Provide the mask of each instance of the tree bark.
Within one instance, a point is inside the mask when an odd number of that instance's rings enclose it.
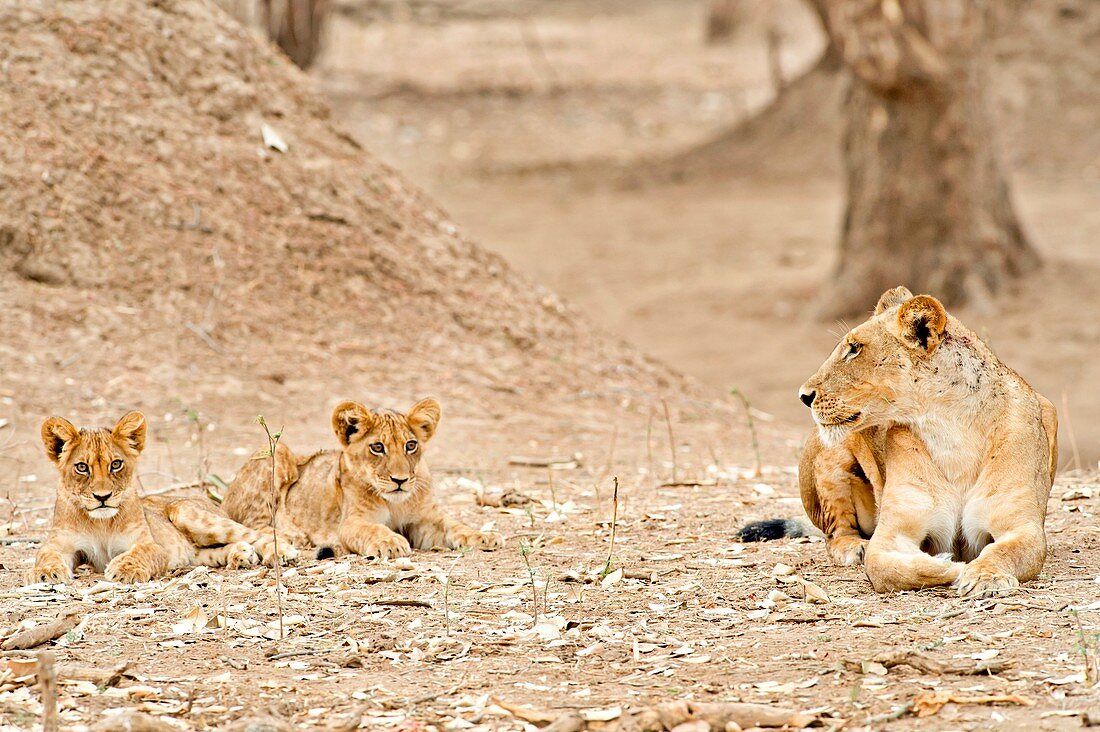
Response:
[[[1037,267],[1040,259],[1027,240],[1014,211],[1008,183],[994,139],[994,125],[986,98],[987,83],[982,49],[987,33],[989,8],[983,0],[811,0],[852,78],[846,101],[847,128],[842,142],[847,188],[838,267],[821,300],[823,315],[834,317],[868,310],[882,291],[898,285],[934,295],[949,304],[984,303],[1009,280]]]

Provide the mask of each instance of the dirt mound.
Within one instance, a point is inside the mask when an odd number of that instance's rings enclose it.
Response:
[[[529,283],[498,258],[463,237],[443,212],[329,121],[329,109],[302,75],[268,46],[212,5],[198,0],[122,1],[107,3],[5,1],[0,16],[0,137],[0,322],[8,336],[0,346],[0,367],[7,396],[32,413],[82,404],[115,412],[122,406],[257,395],[280,404],[298,394],[329,400],[344,394],[370,398],[442,392],[468,403],[586,393],[608,394],[663,386],[677,378],[620,344],[596,335],[551,293]],[[296,399],[292,413],[318,409],[306,399]]]
[[[996,34],[990,49],[993,101],[998,114],[1000,142],[1010,163],[1018,169],[1043,173],[1100,175],[1100,56],[1095,49],[1100,36],[1100,5],[1089,0],[1038,0],[1000,6]],[[842,108],[847,79],[840,65],[825,58],[796,80],[763,112],[692,148],[645,167],[659,178],[679,180],[700,176],[770,175],[780,177],[839,173],[839,146],[843,129]]]

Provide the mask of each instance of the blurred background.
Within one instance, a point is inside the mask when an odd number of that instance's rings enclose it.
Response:
[[[476,239],[579,307],[591,320],[711,386],[744,389],[765,412],[806,422],[794,395],[847,327],[873,306],[876,293],[900,282],[943,298],[1012,365],[1061,408],[1067,460],[1093,464],[1100,456],[1100,339],[1097,244],[1100,239],[1100,9],[1090,0],[1014,0],[998,3],[834,3],[831,29],[828,2],[793,0],[293,0],[289,2],[226,2],[231,11],[269,32],[321,85],[340,119],[367,148],[423,186]],[[931,42],[940,59],[901,43],[893,61],[873,58],[872,41],[907,23]],[[940,85],[948,101],[931,103],[918,85]],[[894,80],[871,79],[868,67]]]

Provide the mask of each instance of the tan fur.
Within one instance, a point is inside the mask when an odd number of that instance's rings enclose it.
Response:
[[[272,492],[272,458],[266,452],[258,454],[242,467],[226,493],[224,507],[230,517],[249,526],[269,525],[274,512],[279,530],[298,542],[338,555],[348,552],[385,559],[408,554],[412,549],[461,548],[492,550],[504,545],[499,534],[478,532],[445,515],[435,503],[430,472],[422,457],[424,446],[434,434],[441,416],[440,405],[432,398],[419,401],[406,415],[382,409],[371,411],[356,402],[342,402],[333,412],[331,425],[343,449],[298,457],[282,443],[275,452],[276,492]]]
[[[801,493],[809,517],[826,535],[828,556],[840,564],[853,564],[863,560],[874,589],[883,592],[954,583],[963,596],[983,596],[1007,592],[1038,575],[1046,555],[1045,514],[1057,462],[1057,419],[1054,406],[999,360],[979,338],[948,313],[936,299],[897,288],[882,295],[873,316],[847,334],[828,359],[799,392],[811,405],[818,430],[808,441],[800,465]]]
[[[60,477],[50,534],[39,551],[29,578],[31,582],[64,582],[70,580],[76,567],[86,563],[105,573],[108,580],[124,582],[143,582],[180,567],[196,565],[239,567],[255,564],[261,557],[266,564],[275,561],[274,539],[230,520],[205,500],[164,497],[142,498],[132,484],[137,460],[145,445],[146,423],[143,414],[134,411],[124,416],[113,429],[79,429],[60,417],[47,419],[40,433],[48,456],[55,464]],[[283,559],[292,559],[297,553],[288,541],[278,549]]]

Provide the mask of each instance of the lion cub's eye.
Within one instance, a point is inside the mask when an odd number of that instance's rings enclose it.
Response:
[[[857,356],[861,351],[863,346],[859,343],[855,342],[851,342],[845,355],[845,359],[849,360]]]
[[[406,443],[405,448],[407,453],[414,453],[418,448],[418,442],[415,440],[410,440]]]
[[[110,472],[115,473],[121,470],[124,464],[122,460],[117,459],[110,462]]]
[[[370,445],[369,448],[372,453],[376,455],[383,455],[385,452],[385,447],[381,442],[377,442]]]
[[[90,475],[90,470],[88,464],[84,462],[79,462],[74,465],[74,467],[77,473],[83,475]]]

